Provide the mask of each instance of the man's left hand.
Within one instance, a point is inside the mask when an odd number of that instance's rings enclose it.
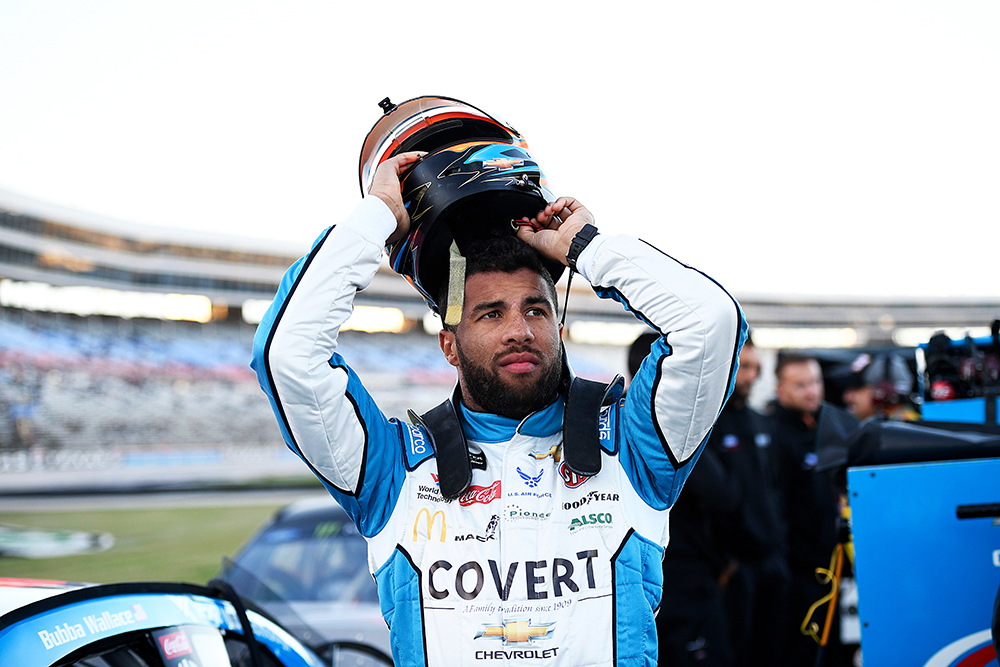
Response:
[[[517,234],[520,239],[533,247],[546,258],[568,265],[566,257],[574,237],[587,224],[595,224],[594,216],[575,198],[561,197],[549,204],[530,221],[533,224],[520,226]]]

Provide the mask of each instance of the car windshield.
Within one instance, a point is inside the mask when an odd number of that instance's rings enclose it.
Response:
[[[378,601],[375,583],[367,568],[367,544],[352,522],[344,520],[327,520],[319,522],[277,523],[261,532],[236,559],[237,566],[251,573],[284,601],[331,601],[353,603]]]

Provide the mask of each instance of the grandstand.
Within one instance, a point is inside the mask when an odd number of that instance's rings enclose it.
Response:
[[[280,444],[280,436],[266,401],[248,366],[252,336],[261,305],[269,302],[286,268],[309,249],[301,245],[182,230],[140,226],[52,205],[0,190],[0,453],[37,445],[48,449],[118,447],[194,447],[237,443],[264,446]],[[424,332],[426,308],[411,287],[384,266],[368,289],[359,295],[356,305],[395,311],[400,316],[391,333],[344,331],[343,350],[387,413],[402,416],[410,406],[420,412],[439,402],[454,384],[454,373],[437,350],[437,337]],[[975,327],[987,325],[999,311],[997,299],[962,302],[939,300],[813,299],[737,294],[763,348],[769,331],[800,335],[799,347],[818,347],[815,334],[826,332],[835,347],[887,342],[902,328]],[[582,280],[575,282],[567,320],[570,354],[577,374],[608,380],[625,367],[625,346],[644,328],[614,302],[597,299]],[[55,289],[98,289],[102,300],[124,302],[115,309],[85,308],[78,292],[63,292],[53,305]],[[196,315],[170,311],[166,298],[194,299]]]

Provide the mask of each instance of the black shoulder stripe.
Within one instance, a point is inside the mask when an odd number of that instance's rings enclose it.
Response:
[[[644,240],[640,239],[640,241],[659,253],[686,268],[696,272],[703,276],[717,286],[730,299],[736,312],[738,322],[743,322],[743,317],[739,305],[735,298],[717,281],[711,276],[676,259]],[[736,338],[733,345],[733,351],[731,359],[729,376],[727,382],[725,396],[729,396],[732,390],[732,386],[735,379],[733,370],[738,362],[738,357],[740,349],[740,331],[738,329]],[[720,413],[724,405],[725,401],[719,407],[718,413]]]
[[[677,468],[681,467],[684,462],[679,461],[674,455],[656,417],[655,401],[656,389],[660,382],[662,373],[661,364],[665,357],[661,357],[656,364],[657,372],[653,384],[653,390],[650,395],[650,413],[653,418],[654,429],[671,463]],[[670,345],[668,338],[669,332],[665,334],[641,311],[633,307],[629,300],[617,288],[594,286],[594,289],[614,293],[619,301],[625,305],[627,309],[661,336],[669,349]],[[712,277],[680,261],[640,238],[640,241],[658,253],[684,268],[698,273],[717,286],[731,301],[736,311],[738,322],[743,320],[738,304],[725,288]],[[737,332],[730,363],[725,396],[731,393],[734,380],[733,369],[738,359],[739,349],[739,332]],[[720,414],[725,402],[718,407],[717,415]]]
[[[301,448],[295,440],[273,377],[270,361],[271,347],[275,333],[284,315],[290,300],[297,290],[303,276],[320,250],[325,244],[335,226],[331,226],[324,235],[321,241],[317,242],[312,250],[306,258],[300,271],[288,293],[285,297],[281,307],[270,328],[264,350],[263,359],[267,378],[274,400],[285,430],[296,449],[301,453]],[[314,474],[339,492],[352,495],[350,490],[341,489],[332,483],[321,474],[303,457],[303,460]]]

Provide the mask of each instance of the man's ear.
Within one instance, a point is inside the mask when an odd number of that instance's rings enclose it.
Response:
[[[459,367],[459,359],[457,351],[457,345],[454,332],[443,329],[439,331],[439,345],[448,363],[455,367]]]

